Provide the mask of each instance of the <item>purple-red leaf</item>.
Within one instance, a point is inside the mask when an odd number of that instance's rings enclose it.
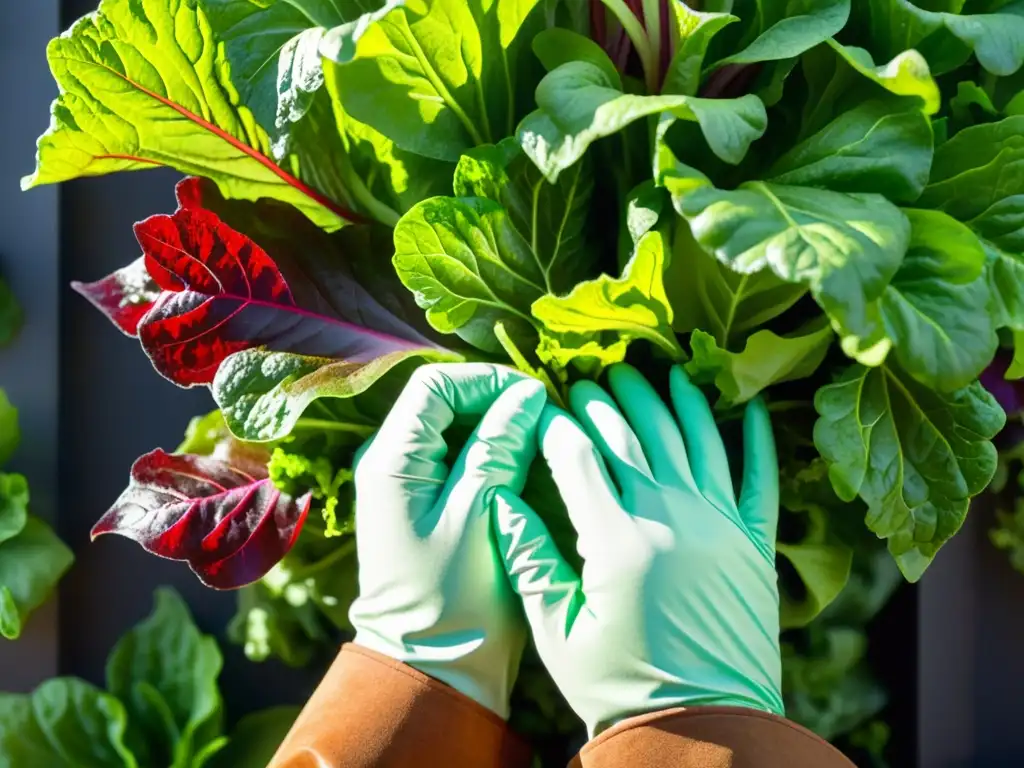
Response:
[[[113,506],[92,528],[92,538],[112,532],[134,540],[149,552],[165,558],[187,562],[203,583],[217,589],[234,589],[253,582],[265,575],[294,545],[310,508],[311,494],[295,499],[281,493],[259,468],[247,466],[245,471],[224,461],[208,457],[185,454],[167,454],[159,448],[137,459],[132,468],[130,484]]]
[[[71,286],[105,315],[125,334],[132,337],[137,336],[137,328],[140,321],[160,295],[160,289],[146,270],[144,257],[140,257],[127,266],[98,281],[90,283],[72,282]]]
[[[388,313],[388,327],[365,327],[373,317],[359,317],[359,325],[344,318],[338,305],[328,301],[299,305],[279,267],[260,246],[222,221],[215,213],[199,208],[181,208],[172,216],[158,215],[136,225],[136,235],[144,251],[147,271],[163,292],[138,327],[139,339],[158,372],[183,387],[211,383],[221,362],[230,354],[253,347],[356,362],[368,361],[390,353],[415,350],[434,346]],[[321,297],[323,291],[304,291],[307,295]],[[365,303],[357,311],[365,312]]]

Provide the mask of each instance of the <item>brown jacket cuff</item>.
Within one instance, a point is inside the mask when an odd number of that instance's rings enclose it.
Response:
[[[530,751],[508,728],[505,722],[494,713],[450,687],[398,661],[353,644],[345,644],[267,768],[505,768],[524,768],[529,765]]]
[[[629,719],[606,731],[587,744],[570,764],[570,768],[753,768],[855,768],[842,753],[808,730],[783,718],[760,711],[735,707],[695,707],[673,709]]]

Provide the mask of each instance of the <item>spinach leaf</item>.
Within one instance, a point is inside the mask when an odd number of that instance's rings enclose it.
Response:
[[[520,34],[538,0],[407,0],[389,0],[383,8],[327,32],[321,47],[322,55],[339,65],[338,92],[345,111],[394,141],[399,147],[434,159],[456,161],[462,152],[474,146],[494,142],[512,133],[517,117],[518,90],[527,84],[518,81],[529,70],[524,38]]]
[[[873,50],[880,56],[890,56],[909,48],[915,48],[923,53],[936,73],[941,74],[961,66],[973,52],[982,66],[995,75],[1008,75],[1017,71],[1024,62],[1024,2],[1009,2],[993,12],[962,14],[963,2],[953,3],[950,11],[933,11],[920,7],[923,2],[914,3],[909,0],[864,0],[853,4],[854,11],[851,25],[872,43]]]
[[[756,273],[767,266],[783,281],[806,285],[859,359],[878,363],[889,347],[879,336],[878,301],[899,267],[909,244],[910,226],[905,215],[881,195],[838,192],[766,182],[745,182],[736,190],[717,189],[698,173],[673,164],[662,164],[660,182],[671,191],[675,208],[690,224],[697,242],[737,273]]]
[[[204,764],[205,768],[239,768],[243,766],[264,766],[268,765],[287,734],[299,713],[299,708],[291,706],[279,706],[252,713],[242,718],[231,732],[228,744],[214,756],[210,762]]]
[[[331,190],[313,188],[304,178],[312,170],[290,155],[281,165],[272,159],[269,134],[256,124],[250,111],[239,104],[236,91],[226,77],[223,54],[213,38],[208,21],[195,0],[162,0],[148,5],[146,15],[138,14],[135,3],[102,0],[98,10],[81,18],[66,34],[51,41],[47,56],[62,93],[54,103],[52,125],[39,141],[36,172],[22,180],[23,189],[85,176],[166,165],[184,173],[203,175],[213,179],[226,197],[249,200],[266,197],[292,204],[320,226],[333,231],[355,216],[342,205],[329,197]]]
[[[729,64],[748,64],[796,57],[835,35],[846,25],[850,12],[851,0],[736,0],[731,6],[731,12],[741,19],[741,23],[728,30],[717,39],[714,48],[717,55],[729,49],[736,52],[717,59],[714,66],[719,67]]]
[[[526,117],[516,131],[517,138],[526,153],[553,184],[559,174],[576,163],[594,141],[618,132],[640,118],[667,112],[681,120],[697,122],[711,150],[724,161],[735,165],[743,159],[751,143],[764,133],[767,119],[763,103],[757,96],[749,95],[736,99],[708,99],[681,95],[643,96],[624,93],[602,68],[585,61],[571,61],[548,73],[538,85],[536,99],[539,109]]]
[[[666,291],[674,313],[674,328],[679,333],[700,328],[712,334],[721,348],[732,349],[732,339],[756,329],[789,309],[807,292],[805,286],[780,280],[769,267],[751,273],[737,272],[705,251],[695,240],[688,222],[680,218],[676,225],[671,262],[665,272]]]
[[[933,150],[933,137],[929,119],[918,109],[901,110],[890,102],[880,100],[863,103],[838,117],[815,134],[792,148],[775,163],[768,174],[770,180],[780,184],[823,187],[835,191],[855,193],[883,193],[889,200],[909,202],[919,197],[928,182]]]
[[[819,389],[814,401],[820,417],[814,429],[814,443],[829,465],[829,475],[839,497],[849,501],[859,495],[868,505],[867,526],[885,540],[907,580],[917,581],[941,546],[961,528],[971,498],[985,489],[996,469],[996,451],[990,440],[1004,425],[1005,415],[997,403],[978,382],[946,394],[923,386],[898,367],[887,363],[874,369],[854,364],[834,383]]]
[[[27,515],[28,489],[23,476],[0,473],[0,530],[4,534],[0,544],[0,635],[9,639],[18,639],[29,615],[47,600],[58,582],[74,561],[73,555],[47,524],[33,515]]]
[[[47,600],[57,583],[73,563],[73,555],[47,524],[29,513],[29,488],[25,477],[21,474],[0,472],[0,636],[13,640],[19,637],[30,614]],[[6,461],[17,446],[20,436],[16,410],[10,404],[4,392],[0,389],[0,464]]]
[[[18,768],[29,765],[66,766],[88,765],[98,768],[139,768],[139,763],[125,745],[126,713],[120,701],[86,682],[72,678],[56,678],[43,683],[30,695],[0,694],[0,768]]]
[[[974,381],[992,359],[998,345],[996,327],[990,308],[990,290],[984,274],[986,258],[981,242],[966,226],[941,212],[905,209],[904,213],[911,222],[912,232],[907,255],[882,298],[881,310],[887,336],[893,340],[895,357],[905,371],[926,385],[945,391],[958,389]]]
[[[522,152],[514,139],[508,138],[496,145],[479,147],[464,154],[457,166],[453,182],[456,196],[485,198],[501,204],[505,209],[514,228],[528,241],[544,276],[544,287],[548,292],[561,293],[569,290],[589,273],[595,256],[587,241],[585,231],[594,184],[593,167],[584,159],[561,175],[556,183],[549,183]]]
[[[193,622],[186,605],[173,590],[162,588],[156,591],[154,610],[150,616],[123,636],[112,650],[106,664],[107,690],[124,704],[129,724],[126,741],[137,756],[149,755],[149,761],[179,768],[190,768],[193,758],[219,737],[221,729],[222,701],[216,682],[222,666],[222,657],[214,638],[202,634]]]

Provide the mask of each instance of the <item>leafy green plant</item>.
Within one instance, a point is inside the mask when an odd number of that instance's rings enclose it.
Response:
[[[73,562],[73,556],[47,523],[29,512],[29,487],[25,477],[17,473],[0,471],[0,636],[13,640],[19,637],[30,614],[47,600],[57,583]],[[21,438],[17,410],[10,403],[4,390],[0,388],[0,468],[9,460],[17,448]],[[21,312],[8,287],[0,279],[0,347],[12,339],[21,323]]]
[[[136,225],[143,256],[105,279],[75,287],[140,344],[160,374],[183,386],[208,385],[219,410],[176,454],[153,452],[136,463],[130,488],[94,531],[128,536],[157,554],[187,562],[210,586],[245,587],[233,633],[256,659],[272,654],[302,664],[344,632],[353,574],[350,473],[354,451],[381,419],[411,370],[424,362],[484,359],[508,362],[543,380],[557,403],[572,382],[628,358],[657,380],[669,363],[683,363],[714,400],[724,429],[748,399],[763,394],[775,415],[787,491],[779,551],[787,645],[787,686],[794,716],[873,755],[885,744],[881,690],[871,684],[848,696],[864,704],[826,716],[842,684],[863,674],[863,629],[892,587],[869,567],[885,549],[906,580],[917,581],[994,476],[1004,411],[979,379],[1002,341],[1019,351],[1008,376],[1024,373],[1024,175],[1024,3],[1020,0],[687,0],[389,0],[375,3],[308,0],[106,0],[51,44],[48,56],[61,91],[26,186],[163,164],[190,176],[177,189],[178,211]],[[548,760],[565,757],[563,708],[538,668],[527,665],[515,709]],[[526,492],[572,552],[575,543],[549,479],[536,467]],[[880,596],[852,618],[828,618],[831,605],[865,591]],[[213,528],[221,532],[214,551],[199,545]]]
[[[214,639],[199,632],[184,603],[171,589],[157,590],[154,612],[120,639],[108,656],[105,690],[78,678],[62,677],[45,681],[30,694],[0,694],[0,767],[19,768],[30,765],[66,766],[218,768],[266,765],[298,713],[296,708],[284,707],[261,711],[242,719],[229,736],[224,735],[222,699],[216,684],[223,660]]]

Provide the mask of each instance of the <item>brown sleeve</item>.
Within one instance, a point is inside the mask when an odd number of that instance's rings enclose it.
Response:
[[[492,768],[526,768],[531,756],[526,745],[511,733],[502,718],[452,688],[408,666],[359,646],[345,644],[267,768]]]
[[[855,768],[843,754],[808,730],[782,718],[759,711],[734,707],[696,707],[675,709],[629,719],[606,731],[587,744],[570,764],[570,768],[743,768]]]

